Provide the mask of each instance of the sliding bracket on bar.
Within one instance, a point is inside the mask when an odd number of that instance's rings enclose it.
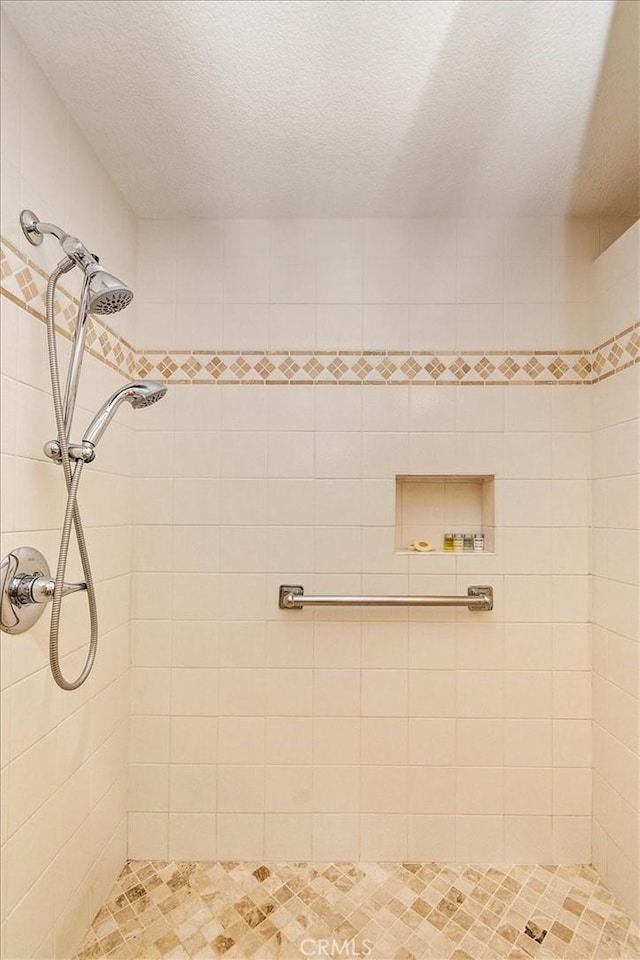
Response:
[[[306,605],[331,606],[463,606],[472,611],[489,611],[493,609],[493,588],[488,585],[474,585],[467,588],[467,596],[305,596],[302,585],[281,585],[279,589],[279,609],[301,609]]]

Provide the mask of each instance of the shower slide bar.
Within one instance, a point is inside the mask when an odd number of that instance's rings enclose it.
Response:
[[[321,596],[305,595],[303,586],[298,585],[281,585],[279,589],[279,609],[302,609],[304,605],[325,606],[425,606],[467,607],[470,611],[489,611],[493,609],[493,587],[485,585],[468,587],[467,596],[369,596],[329,595]]]

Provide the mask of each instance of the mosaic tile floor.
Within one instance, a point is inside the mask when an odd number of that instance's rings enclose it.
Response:
[[[252,958],[259,960],[368,957],[374,960],[554,960],[558,958],[613,960],[640,958],[638,930],[589,866],[471,866],[434,863],[337,863],[333,864],[217,862],[208,863],[131,861],[126,865],[105,905],[96,917],[76,960],[99,958],[197,960]]]

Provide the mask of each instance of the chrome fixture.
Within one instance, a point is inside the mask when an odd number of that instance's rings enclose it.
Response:
[[[64,402],[65,425],[66,433],[70,432],[72,415],[78,387],[88,323],[89,314],[103,315],[118,312],[126,307],[133,300],[133,292],[121,281],[101,268],[97,255],[92,254],[79,239],[68,234],[57,225],[40,221],[31,210],[23,210],[20,215],[20,222],[25,237],[32,245],[40,246],[45,235],[52,235],[58,240],[67,258],[85,272],[80,299],[80,305],[67,377]]]
[[[68,444],[68,454],[71,460],[90,462],[95,458],[95,447],[101,438],[120,405],[125,401],[130,403],[134,409],[140,409],[151,405],[163,398],[167,391],[167,387],[155,381],[134,381],[120,388],[108,399],[95,416],[88,427],[80,444]],[[60,462],[60,447],[58,441],[48,441],[45,447],[45,454],[57,462]]]
[[[55,581],[51,578],[48,564],[44,556],[36,548],[18,547],[0,561],[0,622],[2,630],[10,634],[17,634],[23,632],[34,624],[42,613],[42,608],[37,606],[52,600],[55,590]],[[63,597],[75,592],[84,591],[88,588],[85,582],[71,584],[63,583],[61,591]]]
[[[66,256],[85,271],[88,283],[89,312],[96,314],[111,314],[123,309],[133,300],[133,292],[119,279],[103,270],[96,255],[92,254],[79,239],[70,235],[54,224],[41,222],[31,210],[23,210],[20,215],[20,221],[23,232],[30,243],[37,246],[41,244],[45,235],[50,234],[57,238]]]
[[[468,587],[467,596],[349,596],[333,595],[321,596],[305,595],[303,586],[281,585],[279,589],[279,609],[302,609],[304,605],[335,606],[426,606],[466,607],[471,611],[489,611],[493,609],[493,587],[485,585]]]
[[[20,547],[10,552],[0,563],[0,630],[15,634],[28,630],[40,616],[47,601],[52,600],[49,650],[51,670],[56,683],[65,690],[73,690],[82,685],[90,674],[97,652],[98,628],[95,590],[83,528],[77,501],[77,494],[83,466],[95,459],[95,447],[121,403],[126,400],[136,408],[146,407],[166,394],[166,386],[150,381],[139,381],[126,385],[115,392],[98,412],[85,432],[82,443],[70,443],[70,435],[90,313],[104,315],[121,311],[132,301],[133,293],[121,280],[103,270],[98,260],[80,241],[54,224],[41,222],[31,210],[23,210],[20,216],[21,227],[28,241],[38,247],[47,233],[57,238],[65,255],[48,279],[46,298],[47,339],[57,438],[46,443],[44,449],[49,458],[62,465],[67,492],[67,500],[55,578],[51,579],[46,559],[34,548]],[[79,590],[87,593],[90,621],[89,649],[83,669],[74,681],[65,680],[60,668],[58,640],[62,598]],[[84,275],[74,338],[63,400],[60,382],[55,327],[55,293],[58,279],[77,265]],[[74,527],[85,581],[74,584],[64,583],[72,523]]]
[[[98,412],[85,432],[82,443],[95,447],[121,403],[128,402],[136,409],[142,409],[155,403],[164,397],[167,391],[167,387],[154,381],[137,381],[126,385],[118,390],[109,398]]]

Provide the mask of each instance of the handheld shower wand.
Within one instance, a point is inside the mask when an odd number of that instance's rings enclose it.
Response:
[[[69,443],[67,447],[69,459],[89,463],[95,459],[95,447],[101,438],[120,405],[125,401],[130,403],[134,409],[144,408],[162,399],[167,391],[167,387],[154,381],[134,381],[116,390],[98,411],[87,428],[80,444]],[[45,452],[50,459],[60,462],[61,456],[59,442],[54,440],[45,444]]]
[[[31,244],[40,245],[45,234],[57,237],[65,255],[48,279],[46,301],[47,343],[58,440],[48,442],[44,448],[48,456],[62,465],[68,494],[55,579],[50,581],[46,560],[39,552],[28,548],[18,548],[3,559],[0,565],[0,628],[11,633],[19,633],[29,629],[43,610],[45,601],[53,599],[50,632],[50,665],[56,683],[65,690],[74,690],[83,684],[91,672],[97,651],[98,627],[95,591],[82,523],[77,503],[77,493],[84,464],[94,459],[95,447],[121,403],[126,400],[135,407],[146,407],[166,394],[166,386],[150,381],[138,381],[126,385],[115,392],[93,418],[80,444],[72,444],[69,440],[86,336],[89,313],[104,315],[119,312],[131,302],[134,294],[124,283],[105,271],[80,240],[68,234],[58,226],[40,221],[32,211],[23,210],[20,217],[22,229]],[[60,670],[58,639],[62,597],[77,591],[87,591],[90,620],[89,650],[83,669],[75,680],[67,681]],[[55,293],[58,279],[77,265],[84,274],[77,321],[64,398],[61,391],[55,330]],[[65,575],[72,523],[75,530],[85,581],[77,584],[65,584]]]
[[[144,408],[162,399],[167,391],[167,387],[155,381],[135,381],[124,386],[115,392],[105,403],[95,416],[85,432],[82,443],[89,444],[93,447],[97,444],[121,403],[128,401],[134,409]]]

